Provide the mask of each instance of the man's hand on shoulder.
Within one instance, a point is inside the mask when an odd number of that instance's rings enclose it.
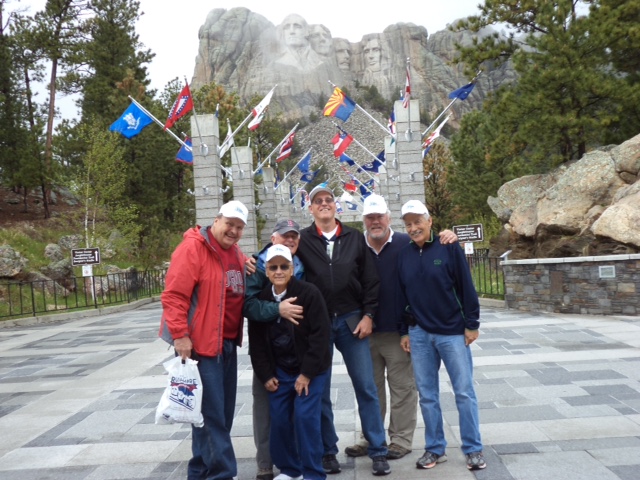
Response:
[[[256,272],[256,259],[252,257],[247,257],[245,261],[245,267],[246,273],[247,275],[251,275]]]
[[[299,305],[295,305],[294,303],[297,297],[291,297],[284,300],[279,304],[279,313],[281,317],[287,319],[295,325],[300,323],[296,320],[301,320],[303,317],[303,307]]]
[[[441,245],[442,244],[447,244],[454,243],[458,241],[458,236],[452,231],[448,229],[446,229],[439,233],[439,237]]]

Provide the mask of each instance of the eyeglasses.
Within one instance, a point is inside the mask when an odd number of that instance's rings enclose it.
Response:
[[[333,203],[334,203],[334,198],[330,197],[326,197],[328,198],[320,198],[314,199],[313,203],[317,205],[321,205],[324,203],[328,204],[329,205]]]
[[[279,268],[282,271],[287,271],[290,269],[291,265],[289,264],[285,264],[281,265],[270,265],[268,266],[268,270],[272,272],[276,272]]]

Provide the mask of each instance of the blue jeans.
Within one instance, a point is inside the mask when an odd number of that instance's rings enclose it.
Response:
[[[237,354],[235,341],[229,340],[224,340],[223,353],[216,357],[200,357],[198,366],[203,386],[202,412],[204,419],[204,426],[200,428],[192,427],[192,452],[193,456],[188,465],[188,480],[227,480],[237,476],[237,465],[230,435],[235,410],[237,383]]]
[[[275,373],[279,383],[278,389],[274,392],[269,393],[271,423],[270,446],[273,463],[282,473],[291,477],[303,476],[305,480],[322,480],[327,478],[322,466],[323,445],[321,439],[321,400],[328,374],[324,372],[310,380],[308,396],[303,394],[299,396],[295,390],[295,382],[300,374],[289,374],[278,368]]]
[[[368,338],[360,339],[354,336],[346,323],[345,319],[360,312],[353,312],[332,318],[332,343],[341,352],[355,391],[363,433],[369,443],[368,454],[371,458],[382,455],[387,455],[386,439],[383,421],[381,417],[376,385],[374,379],[372,362]],[[325,455],[338,453],[337,443],[338,439],[333,422],[333,414],[331,408],[330,381],[327,381],[322,400],[322,435]]]
[[[446,335],[432,334],[417,326],[409,327],[410,345],[416,384],[419,394],[419,402],[425,425],[425,450],[441,455],[445,453],[446,443],[443,427],[443,420],[439,398],[439,370],[442,360],[446,368],[451,381],[458,410],[462,450],[466,454],[483,450],[479,428],[478,406],[473,383],[473,365],[470,347],[465,344],[465,335]]]

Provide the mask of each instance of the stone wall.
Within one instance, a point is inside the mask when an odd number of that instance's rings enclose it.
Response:
[[[505,303],[508,308],[529,311],[599,315],[640,315],[640,254],[625,255],[521,260],[509,260],[502,262],[505,282]]]

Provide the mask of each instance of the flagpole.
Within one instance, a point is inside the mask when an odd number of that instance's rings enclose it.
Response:
[[[249,114],[231,135],[232,139],[238,131],[246,124],[253,115],[252,111],[253,111],[253,109]],[[226,137],[222,145],[218,146],[218,151],[222,149],[226,144],[228,140]],[[274,91],[277,86],[277,83],[272,89],[265,97],[266,98],[270,93]]]
[[[458,97],[455,97],[450,103],[438,116],[425,130],[421,135],[423,138],[426,134],[437,122],[453,105],[458,99]],[[482,72],[480,69],[470,83],[475,83]]]
[[[278,190],[280,186],[289,176],[292,173],[302,160],[304,160],[309,153],[310,155],[310,153],[312,149],[310,148],[300,159],[294,166],[285,176],[274,190],[274,192]]]
[[[363,108],[358,104],[354,102],[355,106],[372,120],[384,130],[387,135],[389,134],[389,130],[384,126],[377,120],[372,116]],[[328,83],[330,83],[334,88],[338,88],[336,84],[335,84],[329,80],[328,79]]]
[[[268,162],[271,157],[284,143],[289,137],[290,135],[294,133],[299,125],[299,123],[297,123],[293,128],[280,142],[267,157],[256,169],[256,170],[252,172],[252,175],[254,175]]]
[[[409,82],[409,98],[407,103],[408,125],[408,129],[406,133],[405,132],[405,137],[407,141],[411,141],[412,137],[411,122],[411,112],[410,105],[411,101],[410,82],[410,59],[411,58],[407,57],[406,64],[406,75],[407,77],[406,82]],[[407,94],[407,87],[405,84],[405,97]]]
[[[129,94],[128,98],[137,106],[147,115],[154,121],[158,124],[168,133],[175,139],[183,146],[187,147],[187,144],[183,141],[175,134],[169,129],[164,129],[164,125],[145,108],[132,97]]]

